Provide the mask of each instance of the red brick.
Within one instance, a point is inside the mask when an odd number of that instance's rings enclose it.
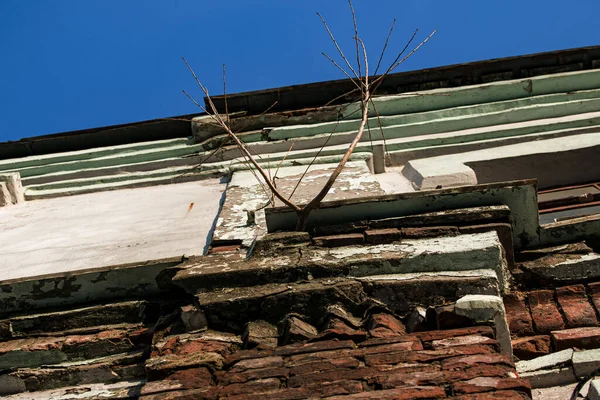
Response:
[[[320,362],[332,360],[340,358],[362,356],[364,350],[360,349],[341,349],[337,350],[319,352],[299,354],[290,356],[287,360],[286,365],[291,367],[304,364],[311,362]]]
[[[361,392],[363,388],[361,382],[355,381],[344,380],[331,383],[322,383],[304,386],[297,388],[288,388],[262,393],[250,393],[237,396],[226,397],[229,400],[255,400],[259,398],[262,400],[300,400],[308,398],[320,397],[326,397],[338,395],[346,395]]]
[[[552,342],[556,351],[574,347],[581,349],[595,349],[600,347],[600,327],[583,327],[551,332],[551,336]]]
[[[494,338],[494,332],[492,328],[488,326],[478,326],[474,327],[460,328],[455,329],[443,330],[420,332],[410,334],[410,336],[418,337],[425,342],[429,342],[435,340],[447,339],[456,337],[469,335],[478,334],[492,338]]]
[[[575,285],[558,288],[556,290],[557,298],[558,302],[562,309],[567,323],[567,327],[572,328],[587,326],[598,326],[598,321],[593,308],[589,302],[583,285]]]
[[[594,283],[588,284],[587,289],[593,304],[597,312],[600,313],[600,282],[598,282]]]
[[[409,341],[405,342],[390,343],[384,345],[374,346],[369,346],[364,349],[364,354],[372,354],[388,352],[424,350],[422,343],[419,341]]]
[[[480,335],[469,335],[465,336],[460,336],[453,338],[436,340],[431,342],[432,349],[438,349],[450,347],[471,345],[478,344],[487,345],[492,346],[498,348],[498,343],[496,340]]]
[[[388,229],[377,229],[369,230],[365,231],[365,238],[366,242],[373,245],[394,243],[393,242],[401,240],[401,233],[400,229],[394,228],[390,228]]]
[[[387,400],[391,399],[398,400],[427,399],[439,399],[446,398],[446,394],[443,388],[437,387],[405,387],[386,390],[379,390],[364,392],[346,396],[339,396],[329,397],[328,400],[349,400],[353,399],[374,400]]]
[[[523,400],[528,400],[532,398],[526,394],[516,391],[508,390],[502,391],[480,393],[465,395],[463,396],[453,397],[454,400]]]
[[[447,348],[436,350],[410,351],[393,352],[377,354],[365,354],[365,364],[369,366],[380,365],[392,365],[409,362],[429,362],[440,361],[451,357],[472,355],[479,354],[491,354],[494,350],[488,346],[480,345],[473,345],[469,346],[460,346]]]
[[[168,380],[175,381],[183,386],[181,388],[190,389],[205,388],[209,386],[213,385],[213,377],[208,368],[204,367],[198,368],[193,368],[177,371],[173,373],[166,378]]]
[[[483,377],[478,377],[462,382],[458,382],[453,385],[454,392],[457,394],[466,394],[505,390],[513,390],[531,395],[531,385],[527,379],[511,378]]]
[[[230,371],[235,372],[239,372],[244,371],[250,369],[255,369],[270,368],[281,367],[284,365],[283,358],[279,356],[271,356],[273,357],[268,357],[252,359],[248,359],[240,361],[233,366]]]
[[[46,338],[43,337],[39,338],[18,339],[2,342],[0,342],[0,354],[17,351],[43,351],[60,350],[65,340],[63,337],[57,338]]]
[[[404,324],[392,315],[388,314],[381,313],[372,315],[368,325],[369,332],[372,337],[377,338],[387,338],[397,336],[401,336],[406,334],[406,330]]]
[[[524,301],[520,296],[513,294],[505,295],[503,299],[510,331],[511,335],[516,336],[528,336],[534,334],[531,315]]]
[[[497,354],[484,354],[462,355],[450,358],[442,361],[442,367],[444,370],[461,369],[468,368],[475,365],[495,365],[493,364],[504,365],[514,367],[512,362],[504,355],[495,353]]]
[[[359,342],[364,340],[367,338],[367,334],[364,330],[351,327],[339,318],[330,318],[326,329],[317,337],[311,340],[314,341],[328,339],[351,340],[355,342]]]
[[[364,242],[364,238],[363,234],[355,233],[350,233],[348,234],[344,234],[327,236],[315,237],[313,238],[313,242],[316,246],[327,247],[337,247],[355,245],[362,245]]]
[[[209,389],[198,389],[186,390],[180,391],[180,390],[147,395],[139,397],[139,400],[216,400],[219,395],[219,388],[211,388]]]
[[[397,343],[406,343],[406,346],[409,346],[411,350],[422,350],[423,348],[421,341],[418,337],[414,336],[404,335],[406,336],[397,336],[386,338],[372,338],[358,344],[359,347],[382,346]]]
[[[220,391],[220,396],[227,396],[238,395],[248,393],[259,393],[271,391],[279,389],[281,384],[280,380],[275,378],[267,378],[269,379],[264,379],[246,382],[247,383],[237,383],[222,387]]]
[[[175,347],[174,352],[177,354],[191,354],[199,352],[212,352],[217,353],[223,355],[227,354],[232,348],[233,344],[224,342],[214,341],[201,340],[190,340],[183,342],[179,342]]]
[[[527,360],[551,353],[550,340],[550,336],[546,335],[538,335],[529,337],[519,338],[512,340],[513,352],[514,355],[521,360]]]
[[[368,368],[338,368],[326,371],[319,371],[307,374],[292,376],[288,379],[288,387],[301,387],[309,384],[321,382],[332,382],[344,380],[358,380],[367,379],[373,375],[379,373],[379,371],[375,371]]]
[[[277,356],[288,356],[307,353],[314,353],[342,349],[354,349],[355,345],[353,341],[328,340],[309,343],[297,343],[278,347],[274,349],[264,350],[248,350],[238,351],[230,355],[226,359],[226,364],[230,365],[239,361],[252,358],[259,358]]]
[[[428,319],[435,320],[436,328],[439,330],[456,329],[466,327],[470,327],[473,325],[473,321],[469,318],[465,316],[459,315],[454,312],[454,305],[449,305],[443,306],[436,307],[427,312]]]
[[[330,370],[338,368],[357,368],[360,364],[357,358],[349,357],[342,357],[340,358],[324,359],[319,361],[313,362],[304,363],[292,366],[290,371],[291,375],[299,375]]]
[[[401,386],[429,386],[427,385],[442,386],[445,382],[445,378],[442,371],[430,371],[406,373],[407,372],[394,373],[394,371],[390,371],[389,373],[378,377],[375,379],[376,387],[380,387],[383,389],[389,389]]]
[[[284,344],[309,340],[317,336],[318,335],[318,331],[315,327],[300,319],[294,316],[292,316],[286,319],[284,327],[284,332],[281,339]]]
[[[292,376],[288,379],[288,387],[303,387],[309,384],[313,384],[321,382],[334,382],[344,380],[353,380],[370,381],[379,377],[387,376],[391,373],[419,373],[439,371],[439,366],[430,364],[401,363],[393,366],[379,366],[355,368],[338,368],[326,371],[318,371],[307,374]]]
[[[229,245],[221,246],[211,247],[208,253],[211,254],[219,253],[236,251],[240,249],[241,245],[237,244],[239,245]]]
[[[516,376],[516,372],[514,368],[506,365],[493,365],[477,364],[467,368],[449,371],[444,370],[444,374],[446,381],[450,382],[463,381],[480,377],[499,377]]]
[[[565,328],[564,323],[561,315],[554,300],[554,292],[550,290],[541,290],[537,291],[529,292],[528,299],[535,330],[539,334],[547,334],[554,330],[560,330]]]
[[[283,378],[289,376],[289,369],[282,367],[272,368],[252,369],[242,372],[234,372],[228,371],[219,375],[218,385],[223,385],[235,383],[243,383],[249,381],[270,378]]]

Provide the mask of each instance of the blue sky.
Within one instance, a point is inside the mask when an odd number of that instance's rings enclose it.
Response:
[[[202,96],[181,60],[184,55],[213,94],[222,94],[221,65],[226,63],[228,93],[342,78],[341,74],[320,53],[337,54],[315,12],[322,13],[347,54],[353,51],[351,16],[345,0],[261,0],[204,1],[200,0],[0,0],[0,142],[26,137],[192,113],[199,111],[180,91],[184,88],[201,100]],[[354,0],[360,33],[370,52],[371,64],[376,62],[393,18],[398,19],[386,58],[389,62],[416,28],[420,29],[418,39],[422,39],[434,29],[439,30],[433,39],[401,67],[399,71],[538,52],[600,44],[597,18],[600,13],[600,0],[556,1],[514,1]]]

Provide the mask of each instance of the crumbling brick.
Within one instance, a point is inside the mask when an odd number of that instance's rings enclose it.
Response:
[[[355,342],[361,342],[367,338],[367,334],[365,330],[361,329],[357,329],[348,325],[346,322],[338,318],[330,318],[328,322],[325,330],[316,338],[311,340],[335,339],[344,340],[351,340]]]
[[[573,285],[556,289],[557,299],[560,306],[564,314],[567,323],[567,327],[572,328],[587,326],[596,326],[598,323],[595,312],[588,300],[584,285]]]
[[[283,324],[282,333],[280,337],[281,344],[283,345],[291,343],[309,340],[314,338],[318,335],[318,331],[315,327],[308,323],[295,316],[288,316]]]
[[[406,334],[406,329],[402,322],[390,314],[382,313],[371,315],[368,325],[370,335],[375,338],[384,338],[397,336]]]
[[[551,353],[550,336],[548,335],[537,335],[539,336],[534,336],[519,338],[512,340],[513,352],[514,355],[521,360],[528,360]]]
[[[534,335],[532,319],[529,310],[521,296],[514,294],[507,294],[503,299],[510,332],[512,336],[527,336]]]
[[[392,243],[401,240],[402,235],[400,229],[394,228],[390,228],[386,229],[374,229],[365,231],[365,239],[366,243],[373,245],[386,244]]]
[[[258,321],[252,321],[247,324],[243,337],[244,342],[247,347],[261,346],[270,347],[276,347],[278,340],[278,331],[275,326],[265,321],[260,320]]]
[[[407,227],[401,229],[401,234],[403,238],[408,239],[430,238],[434,237],[447,236],[455,236],[459,234],[458,228],[454,226],[438,226],[436,227]]]
[[[554,348],[557,351],[570,348],[589,349],[594,349],[600,347],[600,327],[581,327],[583,328],[578,328],[556,331],[551,332],[551,337]]]
[[[550,290],[537,290],[529,293],[528,298],[535,330],[539,334],[547,334],[554,330],[559,330],[564,329],[565,326],[561,315],[554,300],[554,292]]]
[[[364,242],[364,238],[363,234],[357,233],[349,233],[345,234],[326,236],[314,237],[313,240],[314,245],[322,247],[336,247],[356,245],[362,245]]]

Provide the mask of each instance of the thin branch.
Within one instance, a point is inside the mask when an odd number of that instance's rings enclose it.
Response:
[[[227,120],[227,124],[230,128],[231,126],[230,115],[228,109],[227,95],[226,84],[226,65],[222,63],[223,77],[223,90],[224,96],[225,112]]]
[[[198,107],[205,112],[207,112],[205,108],[201,105],[190,95],[184,90],[181,91]]]
[[[358,39],[359,37],[357,25],[356,17],[353,5],[351,0],[347,0],[351,11],[353,24],[354,28],[354,34],[356,49],[356,54],[358,73],[359,77],[362,77],[361,66],[359,47],[359,43]]]
[[[321,14],[317,12],[317,14],[321,20],[330,37],[338,52],[349,68],[352,71],[356,78],[360,79],[360,77],[356,72],[347,59],[338,44],[334,36],[330,30],[324,19],[321,15]]]
[[[285,205],[297,211],[300,211],[300,207],[287,199],[282,195],[268,178],[267,174],[250,153],[246,146],[230,128],[218,112],[216,107],[209,94],[207,88],[203,85],[201,83],[185,59],[184,57],[183,60],[192,74],[198,85],[204,93],[209,103],[212,112],[211,116],[225,129],[227,133],[233,140],[240,150],[243,156],[245,156],[261,175],[275,196],[279,198]]]
[[[321,190],[306,206],[302,208],[302,212],[305,213],[317,207],[329,191],[339,176],[357,145],[360,141],[364,132],[365,126],[368,120],[368,103],[370,99],[369,82],[369,74],[368,59],[365,46],[363,42],[360,38],[357,38],[362,47],[363,51],[365,66],[365,74],[363,87],[361,105],[362,103],[362,116],[360,125],[357,133],[343,157]]]
[[[339,125],[340,119],[338,118],[335,125],[333,130],[332,130],[324,143],[317,152],[297,182],[291,193],[289,196],[290,200],[291,198],[299,186],[305,176],[308,172],[310,168],[314,163],[322,151],[327,145],[329,141],[333,135],[336,131]]]
[[[361,86],[340,66],[330,57],[325,53],[323,51],[321,54],[336,66],[342,73],[348,77],[348,79],[357,86],[358,90],[362,90]]]
[[[394,60],[384,74],[384,75],[389,73],[392,71],[392,67],[400,58],[408,48],[410,45],[414,40],[419,30],[420,29],[416,28],[413,34],[407,42],[404,47],[398,54]]]
[[[383,127],[383,124],[377,110],[374,102],[372,98],[371,97],[370,102],[371,104],[376,115],[376,116],[381,134],[384,143],[384,147],[387,154],[387,145]]]
[[[430,40],[437,31],[438,30],[435,30],[428,36],[417,46],[408,54],[401,60],[397,62],[391,66],[391,71],[395,70],[394,69],[405,61],[421,48],[426,42]]]
[[[381,64],[383,58],[389,42],[389,40],[393,32],[396,22],[396,18],[394,18],[389,32],[387,36],[381,53],[375,70],[374,75],[377,75],[377,73]]]
[[[278,172],[280,168],[280,167],[290,153],[293,147],[295,142],[292,142],[290,147],[284,156],[280,161],[277,166],[273,179],[276,179],[277,177]]]
[[[368,107],[363,108],[361,123],[357,134],[344,155],[342,159],[319,193],[302,209],[302,211],[309,210],[317,207],[329,191],[342,171],[345,165],[362,137],[366,123],[368,114]],[[370,97],[368,86],[364,93],[365,98],[368,100]]]

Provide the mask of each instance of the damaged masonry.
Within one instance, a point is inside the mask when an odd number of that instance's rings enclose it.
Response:
[[[600,143],[600,47],[591,47],[394,74],[383,81],[369,116],[374,128],[363,138],[322,204],[309,215],[306,231],[295,232],[296,212],[270,197],[223,132],[208,123],[207,115],[185,116],[0,143],[0,396],[7,399],[179,399],[532,399],[569,398],[579,382],[588,381],[579,394],[590,399],[600,399],[600,382],[591,378],[600,366],[600,171],[596,165]],[[228,96],[232,125],[277,183],[277,188],[301,205],[313,198],[337,165],[359,127],[356,99],[347,97],[323,107],[344,92],[347,82],[333,81]],[[277,106],[262,114],[275,98]],[[223,111],[223,97],[214,102]]]

